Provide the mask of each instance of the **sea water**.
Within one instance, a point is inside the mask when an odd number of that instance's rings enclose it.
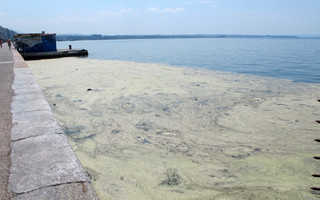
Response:
[[[71,58],[28,61],[27,62],[63,130],[101,199],[147,199],[163,200],[170,199],[287,199],[318,199],[320,195],[311,191],[309,187],[319,187],[319,179],[310,175],[319,172],[320,162],[312,158],[320,153],[320,146],[313,139],[318,138],[320,129],[315,120],[319,119],[320,107],[316,100],[320,97],[320,84],[301,83],[273,78],[200,69],[167,66],[167,65],[120,61]]]
[[[28,64],[60,124],[101,199],[279,199],[317,199],[320,195],[311,191],[309,187],[319,187],[319,179],[310,175],[318,172],[320,162],[312,158],[320,152],[320,147],[314,140],[319,135],[319,127],[314,120],[319,119],[320,107],[316,100],[320,98],[319,69],[319,40],[297,39],[151,39],[149,40],[114,40],[59,42],[57,47],[66,49],[70,43],[75,48],[84,48],[89,50],[89,59],[68,58],[33,61],[29,61]]]
[[[299,82],[320,83],[320,39],[308,39],[254,38],[211,38],[207,39],[201,38],[196,39],[141,39],[119,40],[71,41],[58,42],[58,49],[66,48],[71,45],[75,48],[83,48],[88,50],[90,59],[120,60],[137,62],[166,64],[174,66],[183,66],[195,68],[203,68],[218,71],[223,71],[258,75],[293,80]]]

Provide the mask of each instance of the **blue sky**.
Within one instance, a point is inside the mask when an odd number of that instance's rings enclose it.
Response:
[[[46,0],[0,0],[0,25],[25,33],[46,31],[47,32],[61,34],[104,34],[108,35],[139,34],[260,34],[283,35],[320,35],[320,0],[54,0],[50,1]]]

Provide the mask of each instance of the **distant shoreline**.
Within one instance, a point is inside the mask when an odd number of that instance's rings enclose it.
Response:
[[[59,41],[65,41],[86,40],[108,40],[129,39],[158,39],[187,38],[261,38],[266,39],[264,38],[277,39],[320,39],[320,36],[302,36],[280,35],[251,35],[229,34],[193,34],[187,35],[189,34],[169,35],[105,35],[97,34],[87,35],[65,34],[58,34],[56,37],[58,42]]]

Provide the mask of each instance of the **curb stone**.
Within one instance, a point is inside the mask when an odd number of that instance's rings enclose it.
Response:
[[[79,199],[90,200],[99,199],[91,184],[89,179],[85,171],[78,160],[61,128],[53,115],[50,107],[43,95],[41,91],[25,61],[17,51],[13,50],[14,70],[14,81],[12,86],[15,96],[13,96],[11,105],[12,121],[13,125],[11,131],[11,162],[8,187],[8,190],[13,192],[14,196],[13,200],[43,199],[56,200]]]

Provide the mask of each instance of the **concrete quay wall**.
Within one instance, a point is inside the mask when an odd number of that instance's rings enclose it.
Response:
[[[91,199],[98,199],[97,195],[91,185],[88,176],[78,160],[60,126],[54,117],[51,109],[44,97],[41,90],[37,84],[33,75],[25,61],[17,51],[12,49],[14,66],[14,82],[12,86],[14,94],[11,105],[12,119],[13,125],[11,131],[11,162],[8,187],[8,191],[12,191],[14,200],[27,199]]]

